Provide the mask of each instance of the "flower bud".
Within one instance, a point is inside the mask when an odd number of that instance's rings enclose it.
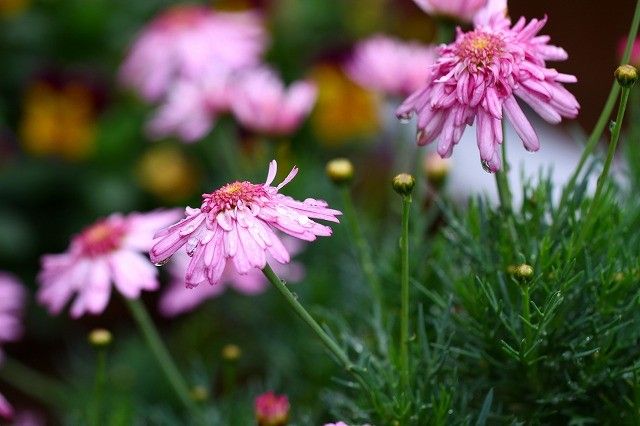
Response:
[[[283,426],[287,425],[288,421],[290,407],[288,399],[286,395],[277,395],[272,392],[267,392],[260,395],[255,399],[255,413],[258,426]]]
[[[235,361],[240,358],[241,354],[241,350],[240,347],[234,344],[228,344],[223,347],[221,352],[222,356],[222,358],[228,361]]]
[[[197,385],[192,388],[190,392],[191,396],[192,399],[197,402],[203,402],[207,400],[209,396],[209,393],[206,387],[201,385]]]
[[[97,348],[107,347],[112,341],[112,335],[110,331],[102,328],[98,328],[91,331],[88,336],[88,340],[90,344]]]
[[[521,264],[519,265],[511,265],[507,267],[507,273],[513,275],[516,279],[520,281],[524,281],[528,280],[533,277],[534,273],[533,267],[527,264]]]
[[[343,158],[337,158],[328,162],[326,166],[326,173],[333,183],[337,185],[345,184],[351,181],[353,177],[354,173],[354,169],[353,165],[349,159]]]
[[[635,84],[638,79],[638,70],[634,66],[626,64],[627,65],[622,65],[617,68],[614,74],[617,81],[620,86],[624,88],[630,88]]]
[[[435,188],[440,188],[444,183],[449,173],[451,163],[449,159],[443,159],[439,154],[432,152],[425,157],[423,163],[423,170],[428,182]]]
[[[392,183],[393,188],[395,192],[401,195],[406,196],[411,195],[415,185],[415,179],[411,174],[401,173],[393,178]]]

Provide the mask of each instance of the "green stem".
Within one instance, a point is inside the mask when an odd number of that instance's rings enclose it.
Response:
[[[530,309],[530,290],[528,284],[524,284],[522,287],[522,315],[525,320],[524,328],[525,334],[525,344],[524,346],[526,352],[532,344],[531,312]]]
[[[404,195],[402,202],[402,226],[400,243],[401,267],[401,319],[400,342],[400,366],[402,386],[406,391],[409,386],[409,218],[411,201],[411,195]]]
[[[0,372],[0,378],[25,394],[35,399],[56,409],[63,409],[71,406],[74,398],[73,393],[67,385],[49,377],[9,357],[4,358]]]
[[[356,215],[349,187],[344,186],[341,192],[343,200],[343,205],[345,217],[350,231],[351,236],[356,246],[360,264],[363,272],[371,287],[372,293],[375,300],[375,313],[377,317],[380,315],[382,306],[384,300],[382,292],[382,288],[375,267],[372,257],[370,247],[364,236],[360,226],[360,223]]]
[[[505,129],[505,123],[503,119],[502,125],[503,127],[503,141],[501,145],[502,157],[502,169],[495,173],[495,178],[500,202],[502,209],[506,212],[510,211],[512,207],[512,201],[510,187],[509,189],[508,176],[509,166],[507,160],[506,152]]]
[[[91,423],[97,426],[103,424],[102,407],[104,392],[106,381],[106,348],[98,348],[97,350],[96,371],[94,389],[94,397],[92,406]]]
[[[196,419],[200,418],[200,414],[198,408],[190,396],[188,385],[178,370],[162,340],[145,307],[141,301],[137,299],[132,299],[124,298],[129,309],[145,339],[149,348],[156,358],[163,372],[186,409],[189,410]]]
[[[560,206],[565,204],[569,195],[573,192],[577,180],[585,165],[588,158],[594,151],[606,127],[614,107],[620,91],[620,86],[614,81],[605,105],[599,117],[597,122],[588,139],[587,143],[576,168],[563,192],[561,199]],[[628,63],[631,53],[632,47],[637,35],[640,24],[640,0],[637,0],[635,10],[626,45],[621,64]]]

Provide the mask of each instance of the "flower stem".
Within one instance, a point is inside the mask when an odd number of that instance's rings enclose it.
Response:
[[[69,389],[68,385],[46,376],[41,372],[34,370],[18,361],[5,356],[0,369],[0,378],[25,394],[56,409],[63,409],[71,406],[74,398],[74,392]]]
[[[106,384],[106,348],[98,348],[96,356],[96,369],[93,400],[91,416],[91,424],[98,426],[103,423],[102,408],[105,384]]]
[[[503,129],[503,141],[501,145],[502,157],[502,169],[495,173],[496,184],[501,207],[506,212],[511,210],[512,206],[512,199],[508,181],[508,176],[509,166],[507,160],[506,151],[505,130],[505,123],[503,119],[502,125]]]
[[[129,309],[145,339],[151,351],[156,358],[168,380],[186,409],[190,411],[195,418],[200,418],[200,414],[197,406],[191,398],[187,384],[177,368],[171,357],[151,319],[145,307],[140,300],[124,298]]]
[[[408,389],[409,383],[409,352],[408,348],[409,344],[409,217],[411,201],[411,195],[404,195],[402,199],[402,226],[400,243],[401,271],[401,319],[400,342],[400,360],[401,380],[404,390]]]
[[[371,287],[372,293],[375,300],[374,312],[378,318],[382,309],[383,299],[382,288],[372,258],[370,247],[363,235],[358,218],[357,218],[351,195],[349,188],[345,186],[341,191],[345,216],[350,232],[351,236],[355,243],[361,267],[363,272]]]

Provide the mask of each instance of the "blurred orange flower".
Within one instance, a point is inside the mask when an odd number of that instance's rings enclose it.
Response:
[[[20,135],[25,151],[35,155],[44,155],[57,154],[69,160],[76,160],[85,158],[93,151],[96,134],[96,113],[93,96],[90,89],[79,83],[70,82],[60,87],[56,87],[43,81],[37,81],[28,88],[24,101],[24,110],[20,128]]]
[[[350,80],[344,73],[338,65],[324,64],[315,67],[311,74],[319,89],[318,98],[314,112],[311,118],[311,122],[316,134],[324,144],[332,146],[340,145],[348,141],[373,135],[380,129],[381,125],[379,116],[380,100],[374,93],[359,86]]]
[[[138,164],[137,175],[140,186],[161,199],[171,202],[182,200],[193,194],[197,188],[198,180],[198,173],[194,166],[180,149],[166,145],[159,145],[151,148],[143,155]]]
[[[0,0],[0,18],[11,18],[16,16],[23,12],[30,4],[30,0]]]

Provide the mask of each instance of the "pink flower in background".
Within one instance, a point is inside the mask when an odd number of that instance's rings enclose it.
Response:
[[[112,282],[117,290],[124,296],[131,299],[139,297],[141,290],[154,290],[158,288],[157,271],[144,254],[152,246],[154,232],[178,219],[180,213],[175,211],[159,211],[147,213],[114,214],[93,224],[72,238],[69,249],[65,253],[54,255],[46,255],[42,257],[42,269],[38,277],[39,284],[38,299],[53,314],[58,314],[69,300],[77,293],[75,300],[71,308],[71,316],[77,318],[88,312],[92,314],[99,314],[103,312],[110,298]]]
[[[640,67],[640,37],[639,39],[634,40],[631,51],[630,57],[628,63],[636,67]],[[621,60],[624,55],[624,51],[626,47],[627,37],[623,37],[619,42],[618,47],[618,59]]]
[[[487,0],[414,0],[415,3],[426,12],[431,15],[435,15],[444,16],[467,22],[471,22],[473,19],[475,14],[486,5]]]
[[[157,17],[145,28],[134,42],[128,55],[120,70],[120,78],[124,85],[135,90],[147,101],[156,101],[161,99],[177,81],[190,80],[198,81],[205,76],[214,68],[220,78],[226,78],[226,73],[220,72],[223,70],[228,72],[257,64],[266,46],[267,38],[260,17],[254,12],[230,13],[221,13],[205,7],[188,5],[172,7]]]
[[[257,132],[275,135],[286,135],[294,132],[311,110],[317,97],[317,88],[313,83],[306,81],[297,81],[287,89],[272,69],[262,67],[240,73],[234,81],[231,89],[231,109],[235,116],[242,125],[248,129]]]
[[[434,63],[436,58],[436,49],[416,42],[406,42],[383,35],[377,35],[359,42],[354,49],[353,55],[345,67],[346,71],[350,78],[362,86],[371,89],[383,92],[387,94],[405,97],[424,85],[431,72],[431,67]]]
[[[0,344],[17,340],[21,337],[23,332],[22,319],[22,314],[26,299],[26,293],[23,286],[16,277],[8,273],[0,272]],[[0,416],[9,419],[13,416],[13,409],[7,400],[0,393]],[[0,363],[3,354],[0,350]]]
[[[169,268],[172,279],[169,286],[162,296],[159,303],[159,309],[162,314],[169,317],[189,312],[207,300],[221,295],[229,286],[246,295],[255,295],[264,292],[269,284],[266,278],[259,269],[253,269],[245,274],[240,274],[232,267],[231,263],[227,263],[219,282],[215,285],[200,285],[196,288],[192,286],[185,288],[185,277],[190,259],[185,250],[181,249],[172,257]],[[273,258],[267,253],[267,260],[272,266],[277,275],[289,283],[302,281],[304,275],[304,266],[297,262],[292,262],[286,265],[275,263]],[[299,240],[286,236],[282,241],[285,247],[291,255],[295,255],[301,251],[304,244]]]
[[[289,415],[290,405],[286,395],[277,395],[270,391],[257,396],[255,400],[255,413],[258,426],[283,426],[287,424]]]
[[[186,208],[186,218],[156,234],[158,239],[150,251],[151,261],[157,264],[164,263],[184,245],[191,259],[186,272],[185,281],[186,286],[196,286],[205,281],[215,285],[220,281],[228,260],[232,260],[237,272],[244,275],[254,268],[264,269],[268,254],[280,263],[289,263],[290,254],[274,231],[278,230],[302,240],[313,241],[318,236],[329,236],[332,232],[330,227],[317,223],[312,219],[319,219],[336,222],[340,212],[329,208],[326,202],[309,198],[301,202],[277,192],[294,178],[298,171],[296,166],[278,186],[271,186],[277,171],[277,165],[274,160],[270,164],[267,180],[264,184],[254,184],[246,181],[230,183],[209,194],[204,194],[201,208]]]
[[[336,423],[328,423],[323,426],[350,426],[347,423],[340,421]]]
[[[501,168],[500,147],[502,140],[502,119],[504,114],[511,123],[529,151],[539,150],[539,141],[536,133],[516,101],[516,96],[526,103],[545,120],[551,123],[559,123],[562,117],[573,118],[578,115],[579,105],[574,96],[563,87],[562,83],[572,83],[577,81],[576,76],[560,73],[546,66],[546,61],[558,61],[567,59],[567,53],[561,48],[548,44],[550,37],[536,35],[546,23],[546,18],[528,23],[522,18],[514,25],[505,17],[503,8],[498,7],[505,0],[498,0],[487,6],[495,13],[485,15],[476,21],[476,29],[465,34],[458,28],[456,42],[439,47],[439,57],[425,86],[406,99],[396,112],[400,119],[407,120],[416,112],[418,116],[417,144],[424,145],[439,139],[437,152],[444,158],[451,156],[454,146],[460,139],[466,127],[476,123],[477,141],[483,166],[493,173]]]

